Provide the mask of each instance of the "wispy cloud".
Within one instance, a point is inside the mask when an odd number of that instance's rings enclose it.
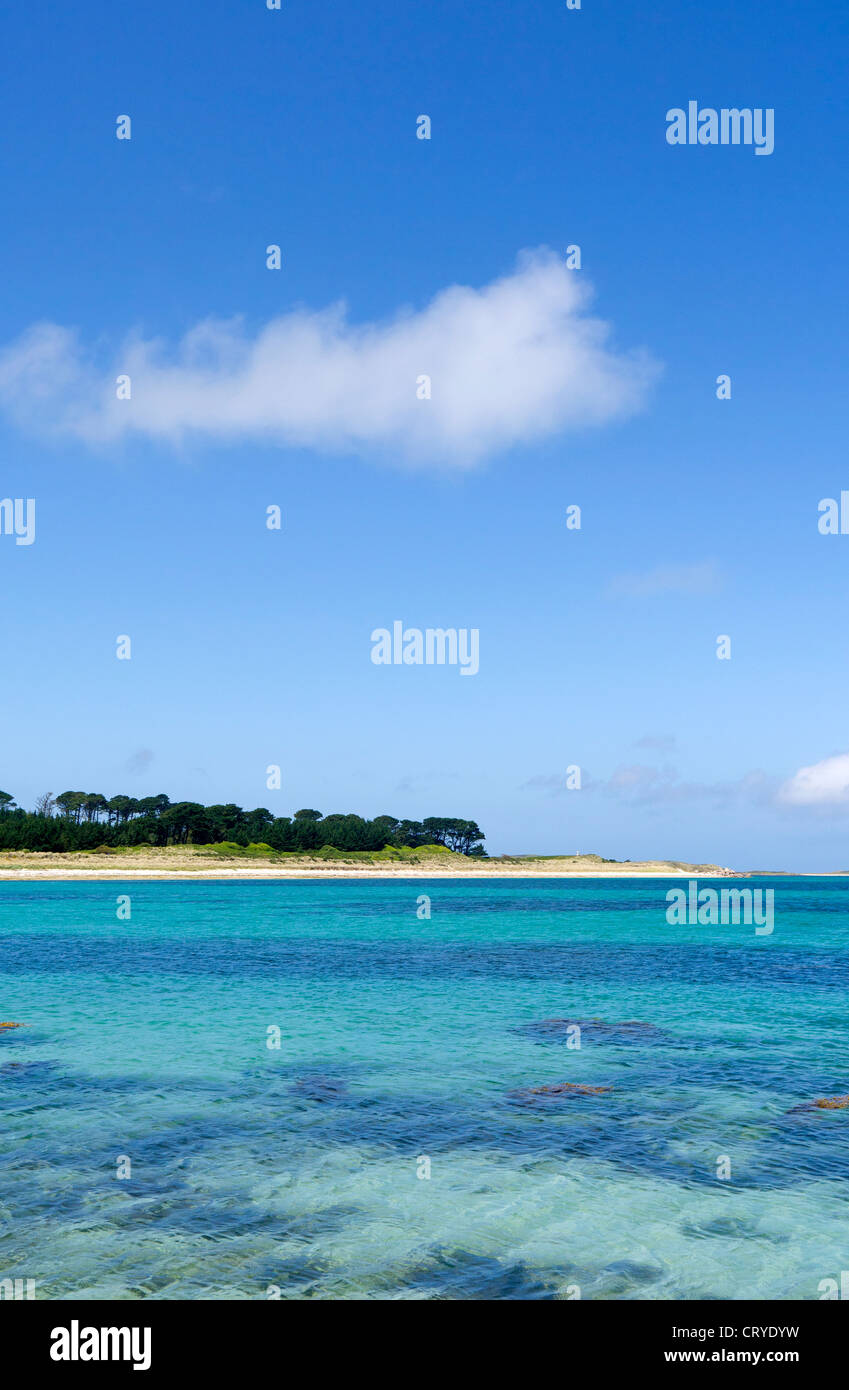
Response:
[[[142,773],[150,767],[155,758],[154,752],[147,748],[139,748],[127,761],[125,765],[127,771],[138,774]]]
[[[849,805],[849,752],[831,756],[811,765],[803,767],[781,785],[778,791],[778,802],[790,806],[832,806]]]
[[[635,742],[635,747],[648,750],[654,750],[660,752],[669,752],[676,747],[676,738],[672,735],[645,735]]]
[[[776,781],[760,770],[751,771],[736,780],[709,782],[683,780],[677,769],[669,765],[659,767],[639,764],[620,764],[607,778],[597,779],[585,772],[580,792],[567,789],[565,773],[534,776],[523,784],[523,789],[543,791],[553,795],[601,795],[610,797],[631,805],[644,807],[704,802],[720,807],[739,802],[767,805],[774,799]]]
[[[0,354],[0,405],[24,427],[61,431],[98,446],[135,433],[176,444],[192,434],[222,441],[261,440],[323,450],[374,452],[401,461],[465,467],[500,450],[548,437],[570,428],[602,424],[641,409],[659,368],[645,352],[621,353],[610,347],[608,325],[586,314],[590,293],[581,277],[551,251],[523,252],[514,272],[479,289],[457,286],[444,289],[421,311],[404,310],[390,321],[352,325],[342,303],[320,311],[302,309],[274,319],[252,335],[240,320],[207,320],[193,327],[176,346],[131,335],[108,364],[96,360],[73,330],[51,323],[37,324]],[[131,376],[132,399],[116,399],[116,377]],[[432,399],[418,399],[417,380],[431,377]]]
[[[598,789],[604,792],[638,804],[651,805],[702,802],[710,802],[718,806],[727,806],[737,802],[768,804],[773,794],[775,780],[758,770],[748,772],[738,779],[710,782],[686,780],[671,766],[656,767],[640,765],[618,767],[607,781],[599,784]]]
[[[676,566],[660,566],[644,572],[619,575],[611,579],[606,591],[609,597],[650,597],[667,594],[705,594],[717,591],[721,585],[721,575],[715,562],[709,561],[692,565]]]
[[[760,770],[749,771],[738,778],[708,782],[683,778],[676,767],[668,764],[657,766],[640,763],[619,764],[606,778],[595,778],[584,768],[580,792],[568,789],[565,769],[559,773],[535,775],[523,784],[522,789],[540,792],[553,796],[605,796],[635,807],[656,807],[666,805],[707,803],[716,808],[747,805],[787,812],[799,807],[823,812],[849,810],[849,752],[831,756],[799,770],[786,780]],[[639,741],[642,746],[660,746],[665,740],[647,738]]]

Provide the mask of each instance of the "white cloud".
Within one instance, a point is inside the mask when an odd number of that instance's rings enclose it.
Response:
[[[715,591],[721,586],[721,576],[715,562],[709,561],[685,566],[661,566],[645,572],[616,576],[608,583],[607,596],[651,597],[666,594],[707,594]]]
[[[789,805],[832,805],[849,803],[849,753],[832,756],[812,765],[801,768],[778,789],[778,801]]]
[[[37,324],[0,354],[0,405],[24,427],[60,430],[97,446],[134,432],[174,444],[193,434],[223,441],[260,440],[323,450],[366,452],[437,466],[464,466],[510,446],[549,437],[569,428],[602,424],[640,409],[660,369],[645,352],[619,353],[608,346],[608,325],[586,314],[590,295],[579,273],[570,271],[551,251],[523,252],[514,272],[479,289],[457,286],[445,289],[420,311],[405,310],[389,321],[360,325],[348,322],[345,305],[287,313],[250,335],[240,320],[207,320],[192,328],[175,348],[136,335],[128,339],[108,367],[94,362],[75,332],[55,324]],[[132,378],[132,400],[116,400],[115,378],[126,373]],[[417,400],[416,381],[422,374],[432,378],[432,399]]]

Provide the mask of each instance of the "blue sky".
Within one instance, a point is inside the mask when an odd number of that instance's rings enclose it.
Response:
[[[849,12],[839,3],[680,6],[542,3],[364,4],[152,3],[140,8],[84,3],[39,14],[13,3],[3,22],[3,298],[0,308],[0,496],[36,498],[36,543],[0,536],[3,740],[0,785],[24,803],[69,788],[293,809],[476,817],[492,851],[584,851],[814,870],[849,867],[846,583],[849,537],[818,534],[818,501],[847,489],[846,70]],[[399,619],[410,627],[479,628],[481,671],[372,664],[370,633]],[[693,99],[703,106],[775,109],[775,149],[668,146],[665,113]],[[286,333],[344,300],[348,320],[311,353],[287,346]],[[221,375],[197,395],[182,339],[210,319],[220,325],[198,351]],[[394,360],[433,371],[433,400],[395,402]],[[543,334],[544,350],[528,363],[514,345],[501,293]],[[588,318],[607,323],[598,387],[591,387],[581,333]],[[312,414],[294,427],[277,399],[293,371]],[[230,426],[220,420],[247,356],[252,385]],[[119,419],[112,382],[132,357],[133,402]],[[591,291],[593,298],[550,318],[556,298]],[[581,271],[562,269],[567,245],[581,245]],[[117,635],[132,636],[132,661],[115,660]],[[281,765],[282,790],[266,790],[266,765]],[[718,374],[731,374],[732,400],[715,399]],[[565,790],[567,766],[582,767],[582,790]],[[118,115],[132,116],[132,140],[115,139]],[[732,637],[731,661],[716,660],[717,635]],[[282,270],[265,268],[270,243],[282,246]],[[268,505],[281,506],[282,530],[265,529]],[[565,528],[568,505],[581,505],[581,531]],[[538,251],[539,284],[517,258]],[[453,285],[474,292],[428,310]],[[432,139],[415,138],[420,113],[432,117]],[[250,355],[276,322],[263,365]]]

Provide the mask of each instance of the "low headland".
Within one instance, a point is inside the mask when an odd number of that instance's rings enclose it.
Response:
[[[173,802],[165,793],[139,799],[120,794],[108,799],[100,793],[70,791],[39,796],[32,811],[18,805],[11,794],[0,790],[0,880],[75,879],[195,879],[525,877],[729,876],[733,871],[716,865],[657,860],[633,863],[592,854],[487,856],[484,833],[475,820],[442,816],[413,820],[383,814],[369,820],[356,813],[324,814],[308,807],[282,817],[261,806],[249,811],[233,803],[206,805],[188,801]]]
[[[120,847],[61,853],[30,851],[0,851],[0,880],[216,879],[220,880],[374,878],[625,878],[634,876],[659,877],[735,877],[735,871],[717,865],[658,860],[638,862],[609,860],[595,854],[560,856],[508,855],[489,858],[471,857],[434,844],[415,848],[391,847],[372,853],[324,849],[309,853],[281,852],[264,845],[224,844]]]

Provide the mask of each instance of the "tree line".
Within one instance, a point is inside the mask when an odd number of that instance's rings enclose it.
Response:
[[[102,847],[201,845],[228,842],[243,845],[265,843],[275,850],[304,853],[330,847],[343,851],[378,851],[389,846],[414,848],[434,844],[474,857],[484,856],[483,833],[474,821],[434,816],[417,821],[382,815],[370,820],[355,814],[336,813],[325,816],[313,809],[300,809],[292,816],[276,817],[267,808],[243,809],[233,803],[210,805],[187,801],[172,803],[166,794],[137,799],[123,794],[108,799],[100,794],[66,790],[54,797],[50,792],[38,798],[32,812],[18,807],[10,794],[0,791],[0,849],[24,849],[63,852]]]

